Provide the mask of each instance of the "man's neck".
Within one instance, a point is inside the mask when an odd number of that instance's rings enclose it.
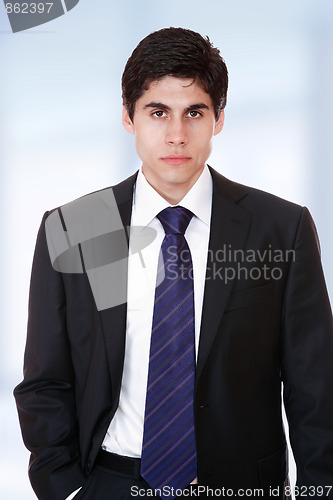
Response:
[[[191,179],[189,182],[166,184],[161,185],[156,183],[152,180],[145,177],[147,181],[156,192],[162,197],[171,205],[177,205],[185,196],[190,190],[196,182],[200,176],[202,172],[201,170],[196,177]]]

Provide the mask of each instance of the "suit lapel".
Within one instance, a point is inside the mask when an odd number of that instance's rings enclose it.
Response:
[[[247,194],[247,189],[243,186],[233,183],[211,169],[213,180],[213,197],[211,227],[203,306],[196,378],[197,384],[210,352],[227,303],[237,275],[237,261],[227,258],[229,249],[243,249],[247,238],[251,216],[249,212],[236,203]],[[226,279],[226,270],[228,270],[228,279]],[[224,249],[223,259],[220,258]]]
[[[126,318],[127,312],[127,304],[125,303],[113,307],[99,311],[105,341],[113,394],[112,399],[114,406],[114,410],[119,398],[120,391],[125,349]],[[113,188],[113,192],[117,203],[120,216],[125,229],[129,227],[130,223],[132,207],[133,190],[137,175],[137,173],[132,176]],[[121,277],[127,285],[127,272]]]
[[[206,278],[202,316],[197,369],[197,384],[211,349],[230,294],[234,283],[235,279],[222,279],[225,268],[234,269],[236,275],[237,262],[233,261],[218,262],[214,257],[220,249],[244,249],[250,222],[250,213],[236,203],[246,195],[247,191],[245,187],[229,181],[210,168],[213,179],[213,198],[209,253],[210,258],[207,264]],[[125,343],[127,304],[125,303],[99,312],[101,320],[105,341],[113,392],[113,403],[117,404],[120,392],[122,374],[125,350]],[[133,191],[137,173],[113,188],[119,211],[124,227],[130,226]],[[223,265],[222,272],[217,272]],[[127,281],[127,274],[123,279]]]

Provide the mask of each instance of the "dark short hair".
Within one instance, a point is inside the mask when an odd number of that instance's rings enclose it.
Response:
[[[213,47],[208,37],[204,37],[194,31],[182,28],[169,27],[152,33],[143,39],[134,50],[127,62],[122,77],[122,91],[123,103],[128,111],[129,117],[133,120],[136,102],[148,88],[150,83],[166,76],[172,76],[182,78],[193,78],[212,98],[216,120],[227,103],[228,73],[226,65],[217,48]]]

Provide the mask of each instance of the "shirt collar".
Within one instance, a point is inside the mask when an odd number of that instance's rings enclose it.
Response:
[[[171,205],[161,196],[157,192],[148,182],[140,168],[137,178],[133,198],[132,225],[145,227],[153,220],[160,211]],[[178,204],[189,210],[204,223],[209,226],[210,222],[212,197],[212,177],[206,164],[200,176],[190,190]]]

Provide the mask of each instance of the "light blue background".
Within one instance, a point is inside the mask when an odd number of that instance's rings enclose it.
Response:
[[[113,184],[134,172],[139,165],[134,149],[133,138],[122,129],[120,78],[126,60],[140,39],[150,32],[163,27],[182,26],[207,34],[220,49],[229,69],[230,87],[224,132],[215,139],[215,149],[209,163],[226,176],[240,182],[254,186],[309,207],[316,222],[321,241],[323,262],[331,297],[333,293],[333,238],[332,234],[333,136],[333,3],[329,0],[282,0],[278,2],[238,0],[228,2],[221,0],[153,0],[112,2],[108,0],[81,0],[73,10],[52,22],[25,32],[12,34],[3,3],[0,4],[0,153],[1,280],[0,393],[0,497],[9,500],[29,500],[35,498],[27,479],[28,452],[23,447],[11,390],[22,379],[22,362],[26,331],[28,291],[31,264],[36,235],[43,212],[88,192]]]

